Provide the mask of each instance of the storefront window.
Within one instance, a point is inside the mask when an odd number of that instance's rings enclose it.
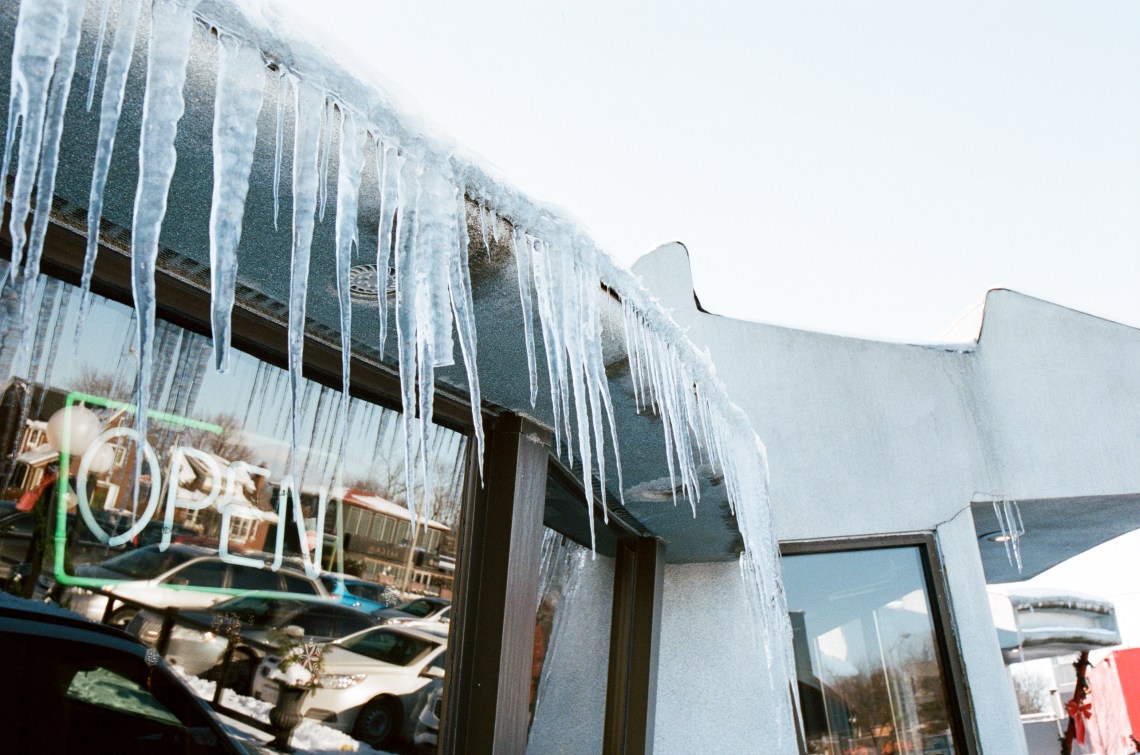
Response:
[[[57,519],[68,529],[66,573],[74,576],[86,566],[151,545],[164,550],[185,543],[253,568],[300,572],[306,560],[327,572],[342,572],[413,596],[427,594],[451,597],[453,571],[438,564],[454,564],[456,536],[447,536],[458,523],[466,465],[467,437],[436,425],[427,452],[430,481],[417,472],[412,483],[419,524],[412,532],[404,460],[404,427],[399,412],[353,398],[343,414],[340,391],[306,380],[300,387],[299,443],[291,444],[289,386],[285,371],[236,351],[227,375],[213,370],[210,339],[166,323],[158,323],[150,417],[140,469],[133,403],[137,363],[134,352],[134,312],[128,307],[96,297],[77,335],[80,292],[56,280],[43,277],[32,326],[19,349],[14,287],[7,286],[0,311],[0,389],[0,515],[0,582],[35,579],[34,561],[49,578],[54,568],[54,547],[30,548],[35,514],[50,506],[53,538]],[[53,436],[52,429],[64,414],[85,425],[88,445],[78,448]],[[208,586],[237,589],[236,578],[213,578]]]
[[[782,560],[793,633],[799,697],[807,752],[833,755],[914,753],[947,755],[962,751],[954,742],[953,725],[921,549],[918,545],[836,552],[786,555]]]

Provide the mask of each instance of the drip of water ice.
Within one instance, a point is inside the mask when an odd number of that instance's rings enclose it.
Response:
[[[533,285],[531,271],[529,245],[520,242],[518,231],[513,234],[513,245],[516,255],[516,263],[525,341],[530,391],[529,395],[532,408],[536,405],[538,388],[537,368],[535,350],[533,314]],[[486,229],[482,222],[482,205],[480,205],[481,228],[484,244],[487,244]]]
[[[352,307],[349,286],[349,273],[352,262],[352,251],[357,242],[357,220],[360,184],[364,161],[364,147],[367,136],[366,130],[359,122],[358,116],[351,110],[341,107],[342,115],[336,205],[336,276],[341,336],[342,391],[339,415],[341,419],[340,458],[347,446],[351,355]]]
[[[3,157],[0,163],[0,177],[7,178],[12,147],[18,125],[21,129],[16,174],[12,195],[9,224],[12,252],[9,276],[14,282],[20,269],[26,240],[26,223],[30,210],[31,194],[38,168],[50,85],[67,29],[70,3],[66,0],[44,0],[40,2],[21,3],[14,40],[9,112]]]
[[[481,479],[483,464],[485,439],[481,420],[482,404],[477,365],[477,341],[472,288],[469,267],[468,240],[468,225],[465,192],[461,186],[454,192],[455,202],[453,233],[454,242],[447,248],[449,254],[448,267],[448,291],[466,371],[476,445],[477,467]]]
[[[323,223],[327,203],[328,179],[332,134],[332,127],[335,119],[333,99],[326,97],[322,123],[323,137],[320,160],[319,213],[319,220]]]
[[[257,134],[257,116],[261,109],[265,80],[265,70],[259,50],[227,34],[220,34],[218,40],[218,77],[213,130],[214,181],[210,220],[211,310],[215,370],[225,373],[229,368],[230,328],[237,276],[237,253]]]
[[[99,67],[100,66],[106,31],[110,10],[111,0],[103,0],[98,34],[95,49],[93,54],[89,85],[85,105],[88,112],[93,108],[94,96],[97,83]]]
[[[107,65],[101,101],[100,120],[88,207],[87,232],[87,245],[80,286],[82,294],[75,332],[77,342],[91,302],[90,291],[98,249],[104,191],[108,175],[134,46],[142,0],[123,0]]]
[[[155,0],[152,7],[146,88],[143,110],[139,156],[139,171],[132,226],[132,287],[138,327],[136,341],[139,364],[137,383],[137,428],[140,438],[147,438],[148,404],[151,387],[152,354],[156,308],[154,280],[161,228],[166,213],[168,193],[177,158],[174,142],[178,123],[184,111],[183,88],[189,54],[194,10],[198,0]],[[136,469],[142,469],[145,444],[139,443],[136,450]],[[138,486],[135,486],[135,504],[137,508]]]
[[[277,105],[276,116],[275,147],[273,185],[274,217],[274,229],[278,230],[280,199],[280,178],[284,145],[284,124],[286,96],[290,82],[289,78],[284,68],[279,68],[277,73],[278,77],[278,83],[276,101]]]
[[[297,480],[295,466],[297,462],[300,413],[300,388],[302,380],[303,355],[308,277],[318,190],[318,154],[325,95],[314,87],[302,81],[295,80],[295,135],[293,157],[293,231],[288,332],[288,360],[292,412],[290,437],[291,441],[290,475]]]
[[[84,0],[68,0],[66,8],[65,29],[46,107],[36,189],[38,197],[22,275],[22,292],[20,310],[21,320],[20,333],[25,334],[35,326],[31,321],[35,316],[33,306],[39,283],[40,264],[47,230],[51,215],[52,203],[48,198],[54,196],[55,180],[59,159],[65,112],[76,62],[84,9]],[[28,348],[27,337],[20,337],[21,350]]]
[[[1017,501],[1004,499],[993,501],[994,511],[1002,534],[1001,539],[1005,548],[1008,560],[1011,566],[1015,566],[1019,574],[1022,572],[1023,566],[1020,545],[1020,539],[1025,533],[1025,529]]]
[[[404,158],[397,156],[395,150],[377,139],[375,143],[379,197],[379,218],[377,231],[378,237],[376,262],[377,288],[377,309],[379,320],[378,352],[382,360],[385,351],[388,327],[388,292],[390,280],[390,265],[396,210],[400,198],[397,193],[397,180]]]
[[[491,245],[488,237],[487,218],[488,211],[484,204],[478,203],[478,213],[481,239],[488,259],[490,259],[492,255]]]

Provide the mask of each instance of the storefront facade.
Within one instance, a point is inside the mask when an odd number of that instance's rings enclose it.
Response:
[[[8,498],[30,492],[67,454],[36,434],[65,404],[86,406],[101,438],[66,477],[98,494],[99,521],[194,541],[238,559],[263,551],[410,591],[453,598],[440,742],[441,752],[837,751],[1018,752],[1025,745],[985,599],[985,585],[1001,562],[978,531],[995,501],[1125,495],[1140,483],[1121,471],[1118,447],[1135,429],[1130,400],[1140,389],[1121,369],[1086,403],[1093,419],[1033,420],[1051,442],[1034,445],[1014,425],[1034,415],[1015,396],[1025,373],[1052,396],[1085,379],[1081,368],[1040,370],[1033,348],[1093,332],[1073,364],[1093,365],[1098,342],[1115,354],[1136,350],[1133,335],[1059,316],[1019,345],[1013,329],[963,347],[901,347],[740,323],[709,315],[696,304],[682,248],[665,248],[630,273],[616,268],[573,223],[490,176],[455,147],[430,138],[378,88],[353,76],[308,40],[242,6],[218,0],[160,0],[135,19],[131,1],[116,7],[102,39],[99,14],[78,0],[54,0],[53,13],[38,17],[28,1],[0,12],[6,73],[0,80],[20,124],[8,185],[0,372],[7,380],[1,420]],[[1063,476],[1049,466],[1082,447],[1095,424],[1113,415],[1092,475]],[[1026,303],[1001,297],[995,308],[1013,312]]]

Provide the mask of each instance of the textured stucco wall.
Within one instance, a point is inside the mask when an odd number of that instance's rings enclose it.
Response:
[[[1011,680],[1005,668],[996,632],[993,626],[971,511],[966,509],[953,519],[939,526],[936,530],[939,554],[943,564],[953,618],[955,640],[960,650],[967,679],[977,737],[984,753],[994,752],[1021,755],[1027,751],[1025,737]]]
[[[614,572],[614,560],[600,556],[594,560],[586,559],[577,571],[573,591],[563,602],[549,646],[539,690],[540,695],[531,728],[527,751],[533,755],[556,753],[572,755],[602,751]]]
[[[853,537],[888,533],[935,532],[942,551],[958,646],[972,692],[978,736],[985,752],[1024,752],[1025,745],[1012,693],[997,647],[969,505],[972,500],[1058,498],[1140,492],[1140,465],[1131,460],[1140,439],[1140,332],[1007,290],[988,293],[979,342],[929,346],[877,342],[728,319],[697,310],[685,247],[671,243],[641,260],[633,269],[699,348],[707,349],[732,400],[746,412],[768,448],[771,477],[770,497],[776,536],[782,541]],[[728,584],[678,581],[666,599],[665,626],[673,626],[690,600],[702,601],[722,590],[725,603],[735,594]],[[725,670],[726,677],[704,686],[690,685],[689,697],[718,696],[752,682],[746,663]],[[688,718],[680,706],[658,706],[658,731],[681,731]],[[724,724],[747,735],[755,712]],[[679,644],[662,649],[663,668],[686,650]],[[721,736],[725,727],[701,723],[705,736]]]
[[[765,753],[769,722],[762,703],[771,693],[765,681],[765,661],[753,631],[739,566],[731,561],[705,564],[669,565],[665,568],[654,751],[657,755],[704,753]]]

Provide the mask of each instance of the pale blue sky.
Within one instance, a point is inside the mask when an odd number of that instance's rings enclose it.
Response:
[[[687,243],[701,300],[712,311],[798,327],[892,339],[929,340],[990,287],[1001,286],[1139,326],[1136,282],[1140,275],[1140,5],[1134,2],[916,2],[883,0],[810,2],[600,2],[595,0],[392,3],[341,0],[309,4],[313,18],[415,100],[421,113],[537,199],[563,205],[618,259],[628,264],[663,240]]]

